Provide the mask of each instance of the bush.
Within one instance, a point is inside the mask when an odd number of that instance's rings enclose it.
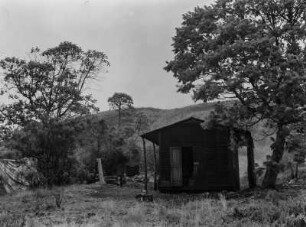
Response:
[[[16,131],[11,140],[10,145],[14,148],[21,151],[24,157],[33,157],[37,159],[37,169],[42,175],[47,185],[54,185],[52,184],[60,185],[70,183],[70,179],[73,175],[72,166],[75,161],[72,152],[75,146],[76,135],[80,129],[77,127],[80,126],[73,121],[67,122],[53,122],[46,126],[36,123],[30,124],[22,131]]]

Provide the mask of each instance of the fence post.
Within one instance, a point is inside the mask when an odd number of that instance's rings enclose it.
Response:
[[[154,158],[154,189],[156,192],[157,188],[157,161],[156,154],[155,143],[152,142],[153,146]]]
[[[144,163],[145,177],[145,183],[144,188],[146,195],[148,192],[148,187],[147,183],[148,185],[147,171],[147,167],[146,152],[146,147],[144,138],[142,138],[143,144],[144,159]]]
[[[97,158],[98,166],[99,178],[101,186],[102,185],[106,184],[105,183],[103,171],[102,165],[101,158]]]

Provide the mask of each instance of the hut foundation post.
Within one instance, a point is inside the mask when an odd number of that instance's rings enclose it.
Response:
[[[236,141],[236,135],[234,130],[232,129],[234,128],[230,128],[230,140],[232,155],[232,160],[233,170],[233,179],[235,190],[240,190],[240,182],[239,169],[239,165],[238,148],[238,141]]]
[[[148,184],[147,171],[147,167],[146,152],[146,146],[144,138],[142,138],[143,144],[144,159],[144,163],[145,177],[145,182],[144,186],[145,194],[148,194],[148,187],[147,182]]]
[[[154,157],[154,189],[156,192],[157,188],[157,163],[156,158],[157,160],[156,155],[156,150],[155,145],[156,144],[152,143],[153,147]]]
[[[256,179],[255,170],[254,153],[254,146],[253,139],[250,132],[247,132],[246,134],[247,146],[247,150],[248,170],[248,174],[249,188],[255,188],[256,186]]]
[[[152,194],[148,194],[148,185],[147,168],[146,151],[146,147],[144,138],[142,138],[143,143],[144,159],[144,164],[145,176],[144,193],[137,195],[136,194],[136,199],[140,201],[149,202],[153,202],[153,196]]]

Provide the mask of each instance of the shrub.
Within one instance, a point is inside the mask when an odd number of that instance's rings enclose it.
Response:
[[[32,157],[37,159],[37,169],[42,175],[47,185],[51,185],[55,184],[58,185],[70,183],[70,178],[72,175],[72,165],[74,161],[72,154],[73,149],[75,145],[76,135],[79,129],[79,125],[72,121],[68,122],[55,122],[51,123],[47,126],[43,126],[40,124],[30,124],[22,131],[16,131],[11,140],[13,142],[9,145],[21,151],[24,157]]]

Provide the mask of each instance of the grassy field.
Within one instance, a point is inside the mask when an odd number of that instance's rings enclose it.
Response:
[[[141,192],[141,188],[123,187],[108,185],[102,187],[98,184],[84,185],[74,185],[50,190],[42,189],[22,192],[12,195],[0,196],[0,226],[29,226],[33,227],[48,226],[112,226],[116,227],[129,226],[251,226],[284,226],[288,227],[299,226],[305,226],[306,216],[306,189],[304,189],[304,182],[281,188],[277,191],[269,190],[244,191],[239,193],[189,194],[164,194],[153,192],[155,202],[139,202],[134,197]]]

